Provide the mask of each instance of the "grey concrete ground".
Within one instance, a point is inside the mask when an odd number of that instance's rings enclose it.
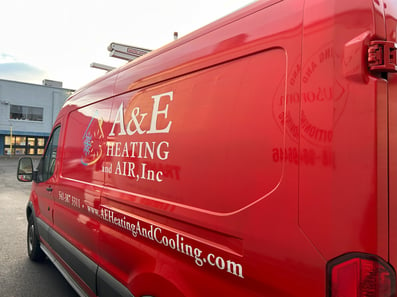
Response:
[[[18,159],[14,158],[6,158],[2,157],[0,160],[0,297],[7,297],[76,297],[77,295],[64,279],[52,263],[48,259],[42,263],[34,263],[29,260],[26,250],[26,235],[27,223],[25,215],[25,208],[29,195],[31,184],[18,182],[16,179],[16,170]]]

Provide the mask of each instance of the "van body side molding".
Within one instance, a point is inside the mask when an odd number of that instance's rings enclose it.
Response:
[[[125,286],[118,281],[94,262],[81,252],[58,233],[41,220],[37,218],[37,220],[43,229],[49,229],[50,245],[59,256],[74,270],[93,292],[99,296],[126,297],[134,297]],[[79,285],[74,280],[63,266],[57,261],[55,256],[42,244],[41,248],[73,288],[77,291],[80,296],[87,296]]]
[[[76,291],[78,295],[83,297],[87,297],[90,295],[87,295],[84,291],[67,271],[57,260],[53,254],[43,245],[40,246],[40,247],[54,265],[66,280],[75,291]]]
[[[96,274],[98,265],[90,259],[70,243],[54,230],[50,228],[50,244],[53,249],[80,277],[87,285],[92,291],[96,293]]]
[[[100,267],[98,267],[98,273],[97,277],[98,281],[98,296],[103,297],[109,296],[116,297],[134,297],[129,290],[112,276]]]
[[[42,219],[38,218],[34,215],[33,214],[33,218],[35,221],[37,226],[38,232],[38,233],[42,239],[43,240],[48,243],[49,243],[49,232],[50,228]]]

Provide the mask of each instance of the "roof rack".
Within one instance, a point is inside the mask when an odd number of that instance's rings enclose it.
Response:
[[[112,57],[119,58],[124,60],[131,61],[145,54],[150,52],[151,50],[146,49],[138,47],[126,45],[118,43],[112,42],[108,47],[108,51],[110,52],[110,56]]]

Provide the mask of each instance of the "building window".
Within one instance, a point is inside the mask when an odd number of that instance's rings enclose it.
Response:
[[[37,138],[38,146],[43,147],[45,146],[45,140],[46,142],[45,138]]]
[[[43,154],[47,138],[48,137],[20,136],[5,136],[4,143],[5,144],[4,149],[4,155],[41,155]]]
[[[43,108],[39,107],[26,106],[16,105],[10,105],[10,119],[16,120],[37,121],[43,121]]]

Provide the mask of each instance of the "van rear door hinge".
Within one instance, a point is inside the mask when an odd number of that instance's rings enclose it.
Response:
[[[375,40],[370,42],[368,50],[368,66],[370,71],[381,72],[397,72],[397,43],[392,42],[388,41]]]

